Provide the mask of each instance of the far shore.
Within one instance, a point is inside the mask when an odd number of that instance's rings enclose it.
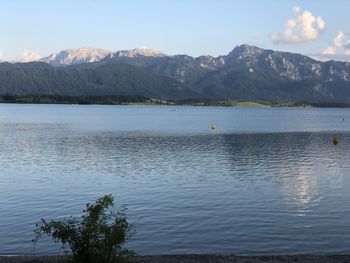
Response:
[[[193,99],[173,100],[175,101],[143,97],[144,96],[134,96],[71,96],[49,95],[35,95],[21,96],[5,94],[5,95],[0,96],[0,103],[21,104],[62,104],[85,105],[133,105],[178,106],[211,106],[234,107],[253,107],[257,108],[274,107],[286,108],[290,107],[307,108],[350,108],[350,103],[336,102],[279,102],[257,101],[240,101],[217,99]]]
[[[238,107],[256,107],[287,106],[292,106],[288,104],[275,105],[269,103],[265,103],[250,101],[230,101],[201,99],[197,100],[188,99],[186,100],[172,101],[148,98],[140,96],[135,97],[125,96],[79,96],[81,97],[48,95],[42,96],[19,96],[5,95],[1,97],[0,94],[0,103],[21,104],[62,104],[85,105],[125,105],[156,106],[215,106]]]
[[[230,256],[208,255],[165,255],[161,256],[137,256],[132,258],[130,262],[139,263],[228,263],[232,262],[239,263],[287,263],[291,262],[310,263],[346,263],[350,262],[350,255],[319,256],[305,255],[291,255],[269,256]],[[25,256],[0,256],[0,263],[47,263],[57,263],[70,262],[67,258],[60,256],[43,256],[39,257]]]

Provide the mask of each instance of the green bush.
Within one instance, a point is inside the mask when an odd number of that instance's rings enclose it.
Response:
[[[133,252],[124,248],[125,244],[130,237],[132,227],[127,221],[125,213],[126,207],[121,207],[118,211],[113,210],[114,202],[112,195],[106,195],[95,202],[91,204],[87,204],[81,219],[72,217],[57,221],[54,220],[48,221],[42,218],[40,223],[36,225],[34,245],[43,234],[53,237],[55,242],[61,242],[64,247],[69,246],[72,253],[72,258],[74,262],[81,263],[99,262],[103,263],[126,262],[133,253]]]

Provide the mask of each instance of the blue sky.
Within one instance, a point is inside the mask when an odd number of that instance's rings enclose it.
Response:
[[[209,54],[215,56],[228,53],[234,46],[245,43],[265,48],[308,54],[329,53],[328,55],[344,55],[348,51],[342,47],[350,43],[348,32],[350,33],[350,1],[344,0],[226,0],[123,0],[2,0],[0,11],[0,32],[1,38],[0,47],[2,59],[13,59],[35,57],[37,53],[43,56],[66,48],[95,47],[113,50],[129,49],[144,46],[170,54],[188,54],[194,56]],[[304,22],[308,19],[315,19],[310,28]],[[333,41],[339,32],[343,33],[339,42]],[[291,28],[285,27],[288,20],[296,21],[291,23]]]

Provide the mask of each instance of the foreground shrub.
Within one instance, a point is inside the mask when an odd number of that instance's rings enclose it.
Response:
[[[125,213],[126,209],[125,206],[116,211],[112,209],[114,206],[114,201],[112,195],[107,195],[99,199],[94,203],[86,205],[86,210],[84,210],[81,219],[71,217],[67,219],[46,221],[42,218],[40,223],[36,225],[34,245],[43,234],[53,237],[55,242],[61,242],[64,248],[68,246],[72,253],[73,262],[82,263],[99,262],[103,263],[126,262],[133,253],[123,247],[130,237],[131,233],[131,226],[127,221]]]

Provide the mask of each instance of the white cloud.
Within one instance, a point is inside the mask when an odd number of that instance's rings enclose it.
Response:
[[[341,29],[337,34],[333,40],[332,45],[323,51],[322,54],[335,54],[342,55],[340,54],[350,55],[350,36],[342,31]]]
[[[312,56],[315,58],[317,58],[321,60],[333,60],[350,61],[350,35],[341,30],[340,30],[331,42],[331,46],[328,47],[319,54],[316,54]]]
[[[341,47],[343,42],[343,40],[345,36],[344,32],[343,31],[339,31],[337,35],[334,39],[333,42],[336,47]]]
[[[293,12],[297,14],[299,14],[301,10],[300,6],[293,6]]]
[[[39,54],[35,52],[31,51],[27,50],[29,49],[23,48],[22,51],[21,55],[19,59],[19,61],[24,62],[36,61],[37,60],[41,58],[42,56]]]
[[[321,18],[323,17],[318,16],[316,20],[317,28],[322,31],[325,29],[326,25],[325,21]]]
[[[330,47],[326,48],[326,49],[322,51],[322,54],[328,55],[331,54],[336,54],[336,49],[333,47]]]
[[[294,18],[288,20],[282,33],[269,35],[274,44],[287,43],[298,43],[311,41],[315,40],[319,38],[321,32],[325,29],[326,25],[325,21],[319,16],[315,16],[309,11],[303,11],[303,13],[298,5],[293,7]]]

